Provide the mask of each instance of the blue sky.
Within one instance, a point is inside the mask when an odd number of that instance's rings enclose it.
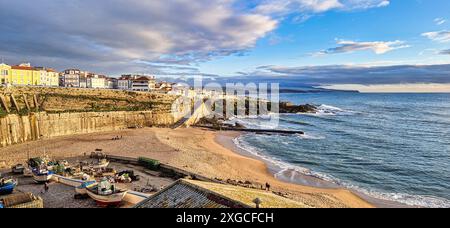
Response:
[[[222,0],[180,0],[152,1],[130,0],[59,0],[35,0],[33,4],[26,0],[0,0],[0,55],[9,65],[25,61],[36,65],[54,67],[60,70],[73,67],[116,76],[122,73],[151,73],[159,76],[180,77],[203,77],[278,78],[282,80],[295,80],[310,84],[355,83],[367,84],[386,83],[450,83],[450,39],[450,1],[446,0]]]
[[[412,0],[404,1],[398,0],[390,2],[389,6],[362,10],[350,11],[333,10],[312,15],[308,20],[301,23],[293,22],[292,17],[283,20],[279,27],[266,37],[257,42],[256,47],[243,56],[226,57],[200,65],[205,72],[212,72],[225,75],[233,75],[236,69],[240,71],[251,72],[255,66],[266,65],[291,66],[291,67],[304,66],[355,64],[376,65],[431,64],[441,64],[450,63],[450,55],[443,55],[436,53],[442,50],[450,49],[450,43],[436,42],[421,35],[424,33],[434,31],[450,30],[450,24],[447,20],[450,16],[450,1],[440,0],[430,0],[424,1]],[[377,54],[369,50],[323,55],[315,55],[313,54],[337,46],[337,40],[348,40],[358,42],[376,42],[403,41],[406,47],[381,54]],[[446,21],[439,25],[437,21]]]

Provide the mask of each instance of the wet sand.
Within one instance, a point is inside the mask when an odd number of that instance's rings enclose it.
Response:
[[[96,149],[101,149],[108,154],[132,157],[144,156],[159,160],[164,163],[205,176],[225,180],[249,181],[255,184],[262,185],[269,182],[272,191],[281,192],[289,198],[299,201],[313,207],[337,208],[354,207],[371,208],[375,206],[348,190],[339,188],[319,188],[284,182],[275,178],[267,165],[263,162],[254,158],[244,156],[234,151],[232,139],[239,135],[235,132],[216,132],[193,128],[176,130],[159,128],[145,128],[139,129],[62,137],[46,140],[31,142],[4,148],[0,148],[0,159],[7,167],[16,163],[25,162],[28,156],[42,156],[44,153],[55,158],[76,157],[85,154],[89,154]],[[123,136],[122,140],[111,140],[116,136]]]
[[[270,163],[269,161],[265,161],[261,158],[246,151],[240,148],[235,144],[233,140],[241,135],[241,133],[223,132],[219,132],[216,136],[216,141],[220,144],[228,149],[233,151],[246,157],[255,158],[253,159],[259,160],[265,163],[267,167],[268,172],[273,176],[280,171],[280,168],[275,165]],[[297,185],[310,186],[310,187],[330,189],[341,189],[345,188],[334,183],[321,179],[317,177],[307,175],[296,172],[295,174],[296,176],[295,180],[289,179],[280,179],[280,177],[276,178],[282,181],[293,183]],[[353,193],[372,205],[378,208],[415,208],[411,206],[397,202],[375,198],[365,194],[353,190],[349,190]]]

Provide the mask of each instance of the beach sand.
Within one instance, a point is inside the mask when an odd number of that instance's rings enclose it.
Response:
[[[305,186],[281,181],[275,178],[265,163],[254,158],[243,156],[237,152],[232,139],[240,135],[235,132],[217,132],[195,128],[181,129],[150,128],[132,129],[119,131],[62,137],[25,143],[4,148],[0,148],[0,160],[6,167],[18,163],[24,163],[28,157],[41,156],[45,154],[55,158],[75,157],[86,154],[88,155],[96,149],[101,149],[108,154],[132,157],[144,156],[159,160],[164,163],[205,176],[224,180],[249,181],[256,185],[264,185],[269,182],[272,191],[283,193],[287,197],[301,202],[311,207],[326,208],[343,208],[347,207],[368,208],[374,207],[372,204],[346,189],[334,188],[321,188]],[[122,140],[111,140],[117,136],[123,136]]]

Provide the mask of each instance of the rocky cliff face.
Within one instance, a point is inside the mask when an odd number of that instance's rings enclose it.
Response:
[[[107,90],[56,88],[32,87],[12,87],[8,88],[0,87],[0,147],[35,140],[69,135],[91,133],[129,128],[156,126],[171,126],[181,118],[186,110],[177,97],[164,94]],[[173,111],[176,116],[172,116]]]
[[[160,126],[169,126],[175,123],[176,119],[168,112],[137,111],[129,112],[121,111],[117,112],[95,112],[73,113],[32,113],[25,116],[15,115],[8,115],[0,119],[0,147],[2,147],[23,142],[60,136],[118,130],[129,128]]]

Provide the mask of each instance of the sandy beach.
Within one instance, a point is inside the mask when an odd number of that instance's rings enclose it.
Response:
[[[234,132],[215,132],[196,128],[180,129],[175,130],[163,128],[144,128],[142,129],[130,129],[119,131],[62,137],[25,143],[4,148],[0,148],[0,164],[1,168],[6,168],[14,164],[25,162],[28,156],[41,156],[45,154],[55,158],[66,158],[89,154],[96,149],[101,149],[108,154],[132,157],[144,156],[159,160],[164,163],[212,178],[224,180],[249,181],[257,185],[263,185],[269,182],[272,191],[283,193],[287,197],[301,202],[311,207],[342,208],[348,207],[371,208],[375,206],[366,200],[346,189],[321,188],[305,186],[281,181],[275,178],[265,163],[259,160],[239,154],[231,140],[239,135]],[[115,136],[123,137],[119,140],[112,140]]]

